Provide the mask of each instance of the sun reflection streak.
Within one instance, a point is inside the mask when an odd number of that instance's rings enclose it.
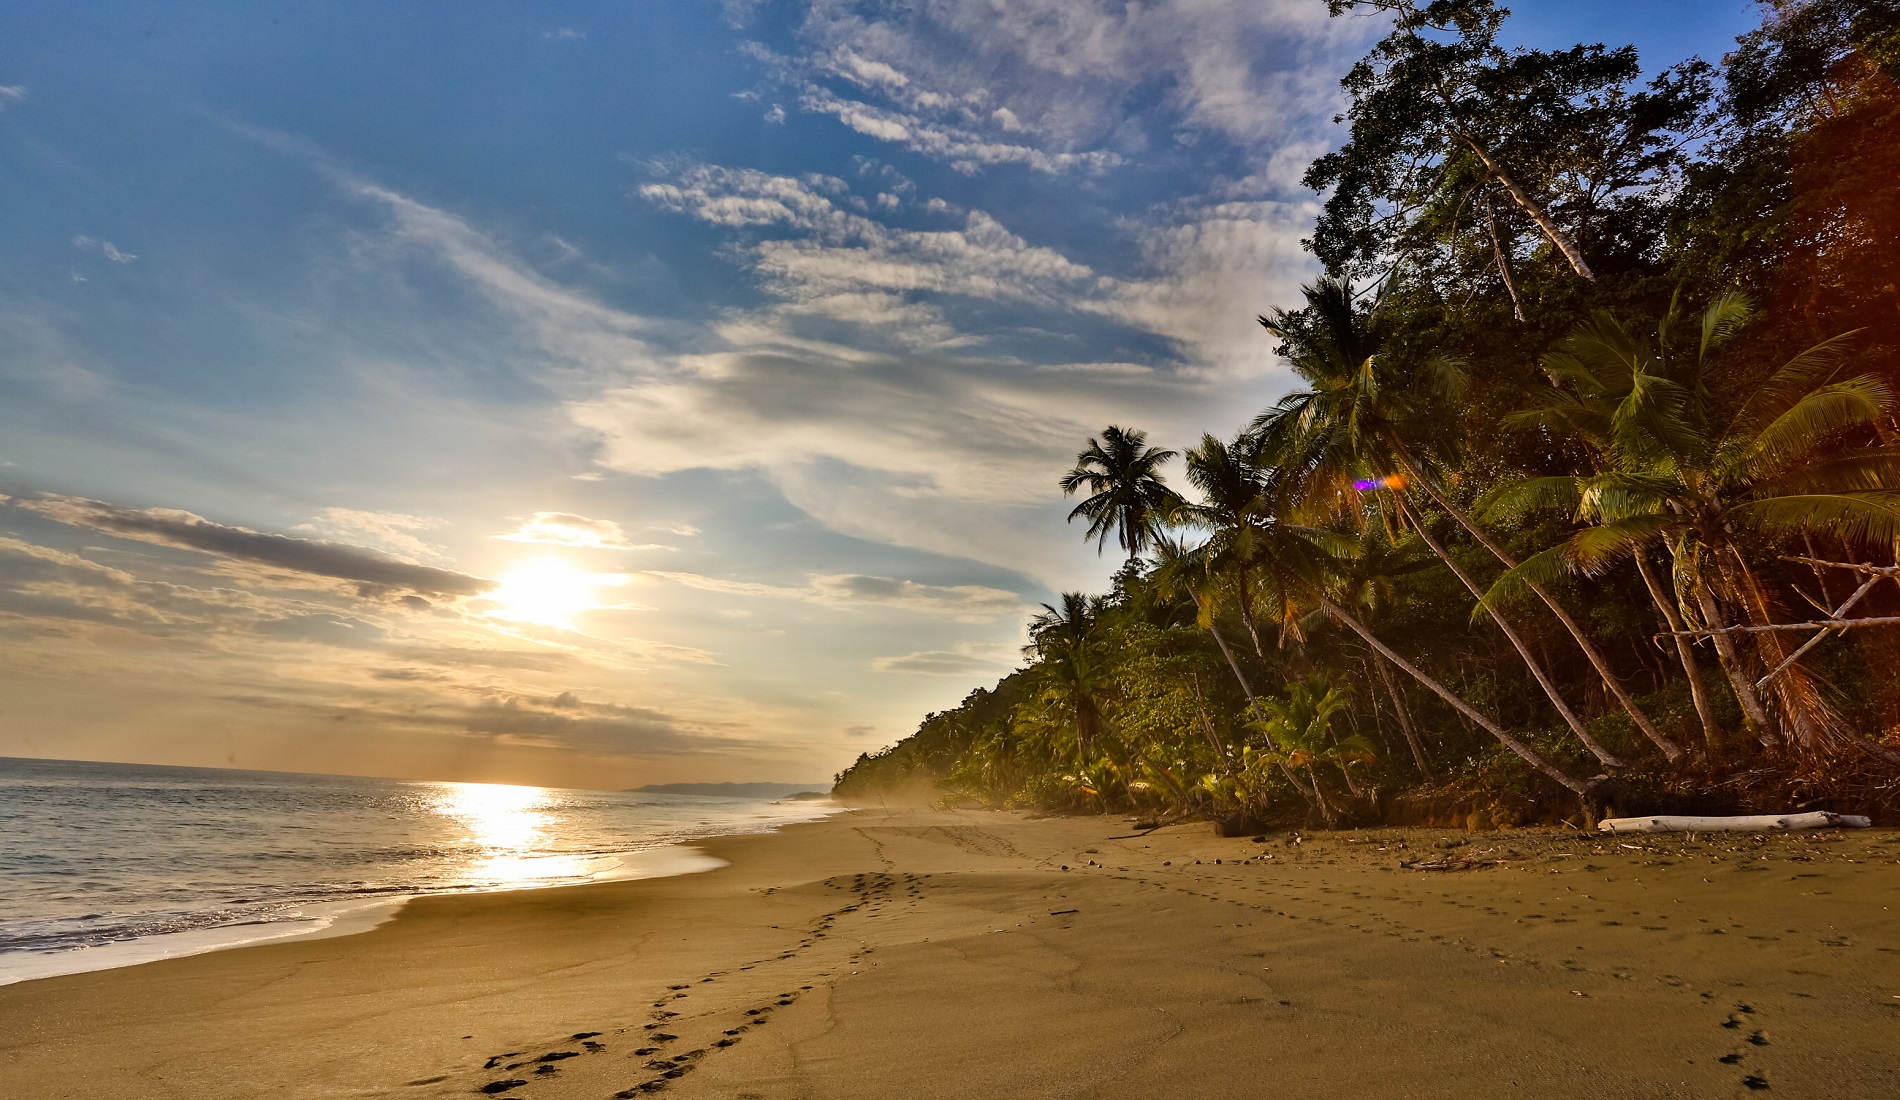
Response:
[[[444,782],[435,811],[462,824],[470,831],[464,839],[482,849],[470,869],[473,875],[502,887],[554,878],[583,877],[590,873],[592,859],[541,851],[550,832],[562,819],[553,812],[558,800],[552,791],[538,787]]]

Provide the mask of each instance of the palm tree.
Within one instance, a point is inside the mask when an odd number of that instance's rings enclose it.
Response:
[[[1588,802],[1593,796],[1597,782],[1573,777],[1523,741],[1519,740],[1444,685],[1390,648],[1333,595],[1358,547],[1358,541],[1326,530],[1289,522],[1284,513],[1262,518],[1257,536],[1261,541],[1260,560],[1272,563],[1273,574],[1290,607],[1312,608],[1352,631],[1383,657],[1453,707],[1536,770]],[[1292,504],[1284,497],[1278,498],[1283,511]]]
[[[1588,527],[1502,576],[1485,599],[1492,605],[1530,583],[1572,570],[1597,575],[1622,556],[1659,543],[1669,548],[1684,609],[1708,631],[1748,722],[1766,742],[1778,732],[1729,633],[1735,618],[1759,627],[1772,621],[1766,594],[1739,542],[1825,535],[1850,544],[1891,547],[1900,535],[1900,445],[1840,446],[1853,432],[1870,442],[1895,402],[1888,384],[1869,374],[1840,378],[1848,334],[1825,341],[1791,358],[1730,411],[1709,392],[1715,353],[1733,340],[1752,315],[1747,299],[1735,292],[1717,296],[1689,326],[1675,304],[1655,329],[1654,339],[1639,338],[1605,314],[1577,328],[1548,363],[1554,380],[1571,385],[1571,423],[1604,459],[1602,471],[1581,477],[1528,479],[1497,495],[1500,507],[1567,504]],[[1776,681],[1776,699],[1797,743],[1808,748],[1838,728],[1817,685],[1794,666]],[[1756,634],[1759,656],[1772,669],[1788,658],[1783,642],[1771,631]]]
[[[1102,599],[1075,592],[1063,593],[1060,607],[1043,604],[1044,611],[1032,619],[1029,628],[1031,643],[1024,652],[1036,661],[1035,667],[1043,683],[1045,699],[1062,712],[1074,734],[1078,758],[1085,763],[1092,755],[1103,733],[1110,727],[1102,705],[1109,691],[1097,638]]]
[[[1156,565],[1149,579],[1159,596],[1173,597],[1185,592],[1191,599],[1197,612],[1197,624],[1210,632],[1248,702],[1250,710],[1258,705],[1255,693],[1218,624],[1218,594],[1202,547],[1190,549],[1177,539],[1162,534],[1155,543]]]
[[[1260,456],[1301,481],[1305,499],[1315,506],[1358,510],[1352,484],[1369,469],[1400,470],[1403,480],[1383,479],[1409,525],[1476,598],[1485,592],[1438,541],[1403,492],[1415,484],[1508,566],[1517,564],[1427,476],[1414,450],[1415,426],[1438,407],[1456,376],[1447,364],[1439,364],[1439,394],[1388,376],[1381,356],[1388,338],[1380,319],[1358,309],[1349,283],[1326,277],[1304,290],[1308,305],[1303,318],[1279,309],[1260,323],[1285,342],[1284,356],[1311,388],[1292,393],[1255,419],[1251,430]],[[1605,767],[1619,767],[1622,762],[1596,739],[1559,693],[1554,681],[1511,622],[1492,607],[1491,618],[1517,652],[1568,728]],[[1534,588],[1571,634],[1618,701],[1650,740],[1673,761],[1683,751],[1651,724],[1580,627],[1540,584]]]
[[[1397,581],[1426,567],[1430,558],[1419,553],[1417,540],[1398,538],[1379,524],[1367,524],[1352,555],[1339,568],[1336,593],[1342,603],[1371,616],[1400,602],[1403,593]],[[1391,664],[1375,652],[1372,660],[1381,682],[1392,699],[1398,721],[1418,771],[1429,783],[1435,776],[1402,694],[1390,673]]]
[[[1210,573],[1230,578],[1236,588],[1238,612],[1249,633],[1256,655],[1265,657],[1256,618],[1254,574],[1260,566],[1261,532],[1269,508],[1268,487],[1260,471],[1244,459],[1241,444],[1229,445],[1210,435],[1204,435],[1200,445],[1188,451],[1185,459],[1187,479],[1203,497],[1203,503],[1182,503],[1170,517],[1177,523],[1202,527],[1210,533],[1200,552]],[[1276,618],[1287,621],[1283,611]]]
[[[1090,522],[1084,538],[1096,540],[1099,552],[1113,535],[1132,561],[1153,545],[1157,531],[1184,501],[1168,487],[1158,470],[1178,454],[1174,451],[1146,447],[1146,432],[1110,426],[1078,454],[1074,468],[1059,482],[1066,496],[1085,490],[1088,495],[1070,511],[1069,521],[1084,517]]]
[[[1262,716],[1248,727],[1264,735],[1268,743],[1257,758],[1281,766],[1291,778],[1295,771],[1305,771],[1310,787],[1306,790],[1330,828],[1337,819],[1324,794],[1324,785],[1317,770],[1322,763],[1338,767],[1350,787],[1352,783],[1348,769],[1352,764],[1376,762],[1377,756],[1370,742],[1358,734],[1339,740],[1332,736],[1333,721],[1348,705],[1346,694],[1321,673],[1302,681],[1290,682],[1285,696],[1264,702]]]

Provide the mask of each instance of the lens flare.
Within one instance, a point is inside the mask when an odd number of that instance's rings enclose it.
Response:
[[[1360,491],[1372,491],[1380,489],[1401,490],[1406,487],[1406,478],[1402,475],[1395,474],[1373,479],[1360,480],[1353,482],[1353,489]]]

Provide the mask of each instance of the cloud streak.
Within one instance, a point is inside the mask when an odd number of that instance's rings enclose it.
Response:
[[[455,571],[410,563],[360,547],[323,540],[309,540],[221,524],[189,512],[175,509],[134,509],[80,497],[44,493],[36,498],[13,502],[15,506],[65,524],[138,541],[208,554],[220,558],[304,575],[351,582],[362,595],[402,592],[425,596],[469,597],[493,589],[494,582]]]
[[[978,585],[936,586],[905,579],[857,574],[811,575],[803,586],[787,586],[710,577],[687,572],[649,571],[645,574],[704,591],[759,598],[798,600],[835,608],[888,608],[928,615],[945,615],[964,621],[984,621],[1020,613],[1025,605],[1014,592]]]

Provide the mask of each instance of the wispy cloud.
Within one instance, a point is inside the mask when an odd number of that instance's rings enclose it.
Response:
[[[796,88],[802,110],[833,117],[860,133],[970,171],[1012,163],[1049,173],[1104,170],[1147,151],[1158,136],[1184,140],[1202,134],[1264,151],[1323,122],[1336,90],[1327,61],[1339,60],[1367,31],[1353,21],[1329,21],[1322,5],[1295,0],[1166,0],[1138,5],[1092,0],[1028,0],[1001,6],[982,0],[946,0],[909,6],[815,0],[805,8],[796,51],[774,51],[756,42],[749,47],[773,84]]]
[[[632,550],[664,550],[672,548],[652,543],[636,544],[629,539],[619,523],[610,520],[594,519],[565,512],[537,512],[515,531],[490,537],[500,540],[591,549]]]
[[[172,509],[134,509],[80,497],[43,494],[13,504],[62,523],[128,539],[208,554],[221,559],[304,575],[350,582],[362,595],[409,593],[413,596],[475,596],[494,588],[493,582],[459,572],[407,562],[361,547],[324,540],[303,539],[217,523],[187,511]]]
[[[683,572],[648,571],[646,575],[662,578],[697,589],[733,595],[777,599],[793,599],[836,608],[889,608],[929,615],[943,615],[966,621],[984,621],[1020,614],[1025,605],[1014,592],[977,585],[936,586],[905,579],[854,574],[811,575],[803,585],[789,586],[718,578]]]
[[[96,251],[112,262],[120,264],[131,264],[137,260],[138,256],[122,250],[109,241],[86,235],[77,235],[72,240],[73,245],[83,250]]]
[[[1011,648],[997,645],[965,645],[950,649],[923,650],[900,655],[877,658],[869,663],[875,671],[933,676],[975,677],[986,674],[991,676],[1008,667],[1015,654]]]
[[[443,547],[424,540],[415,533],[445,527],[448,521],[435,517],[418,516],[395,512],[352,509],[332,506],[326,508],[310,522],[298,525],[294,530],[333,535],[414,560],[424,561],[441,560],[446,555]]]

